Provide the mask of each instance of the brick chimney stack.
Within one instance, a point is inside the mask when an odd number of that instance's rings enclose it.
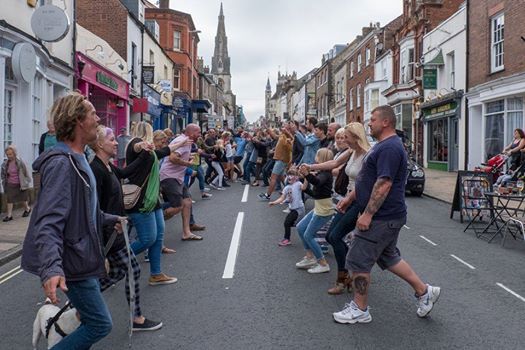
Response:
[[[168,9],[170,8],[169,5],[170,0],[160,0],[159,4],[159,8],[162,9]]]

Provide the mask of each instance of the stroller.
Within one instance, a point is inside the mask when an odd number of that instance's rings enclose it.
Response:
[[[492,174],[492,183],[495,183],[499,176],[505,173],[503,169],[506,163],[509,158],[509,156],[505,154],[498,154],[488,159],[486,163],[482,163],[481,166],[476,167],[475,170],[476,171]]]

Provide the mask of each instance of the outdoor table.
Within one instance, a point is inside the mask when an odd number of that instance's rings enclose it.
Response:
[[[485,192],[484,194],[488,201],[491,213],[491,219],[485,228],[480,232],[476,234],[478,238],[485,239],[484,235],[491,235],[491,237],[487,237],[489,243],[498,235],[503,236],[502,230],[507,219],[504,217],[516,217],[520,211],[522,214],[524,211],[525,193],[517,193],[501,194],[497,192]],[[491,230],[493,226],[495,226],[495,230]]]

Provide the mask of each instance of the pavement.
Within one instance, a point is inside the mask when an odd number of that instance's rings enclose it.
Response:
[[[14,220],[6,223],[0,221],[0,266],[18,257],[21,253],[21,243],[23,242],[29,221],[29,218],[21,218],[23,210],[14,210]],[[426,181],[424,195],[447,203],[452,202],[457,173],[455,172],[447,172],[429,169],[425,169]]]
[[[314,275],[296,269],[294,264],[305,254],[294,229],[292,233],[292,246],[279,248],[277,243],[283,236],[284,207],[270,207],[256,198],[261,189],[234,184],[225,192],[214,191],[211,200],[203,201],[196,197],[194,212],[197,222],[207,226],[203,241],[182,242],[179,215],[166,223],[165,244],[178,250],[176,254],[162,256],[163,272],[179,278],[178,284],[163,286],[148,286],[149,266],[139,255],[141,270],[141,305],[146,317],[164,322],[162,330],[133,334],[132,349],[385,349],[523,349],[523,316],[525,312],[525,270],[517,268],[525,253],[525,243],[511,240],[503,249],[498,243],[489,244],[476,238],[473,232],[463,233],[464,224],[449,219],[449,205],[427,197],[407,197],[408,220],[400,235],[398,245],[404,257],[425,282],[442,287],[441,296],[429,318],[417,318],[412,288],[392,274],[374,268],[369,298],[372,320],[371,324],[341,325],[332,321],[332,312],[341,310],[350,299],[350,294],[331,296],[325,292],[334,283],[336,265],[331,252],[327,257],[332,269],[330,273]],[[19,270],[20,258],[0,267],[0,293],[2,297],[2,312],[0,316],[1,349],[21,349],[30,347],[33,320],[43,298],[38,278]],[[128,309],[124,294],[124,283],[120,282],[103,294],[113,317],[113,330],[110,334],[92,349],[128,349],[127,321]],[[233,278],[224,278],[229,267],[233,267]]]

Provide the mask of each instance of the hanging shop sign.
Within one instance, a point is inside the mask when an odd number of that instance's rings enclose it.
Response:
[[[106,86],[115,91],[117,91],[119,87],[118,83],[113,79],[109,76],[100,71],[99,70],[96,74],[96,81],[105,86]]]
[[[143,83],[153,85],[154,83],[154,66],[143,66],[142,69],[142,77]]]
[[[32,45],[24,42],[16,44],[13,50],[12,57],[12,66],[13,72],[16,78],[27,83],[32,82],[36,72],[36,54],[34,49]]]
[[[160,80],[158,84],[162,89],[163,91],[168,92],[172,92],[172,85],[170,80]]]
[[[56,42],[61,40],[68,34],[70,27],[70,22],[68,17],[64,10],[54,5],[44,5],[36,9],[31,18],[31,27],[37,38],[47,42]]]
[[[425,68],[423,71],[423,88],[426,89],[437,89],[437,69],[433,68]]]

